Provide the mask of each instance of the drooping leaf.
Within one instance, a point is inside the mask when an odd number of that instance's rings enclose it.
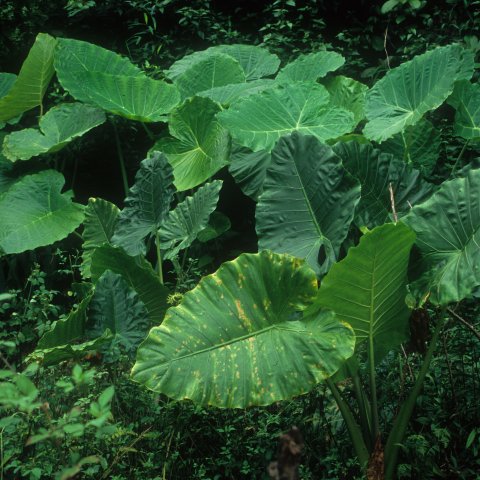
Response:
[[[304,82],[283,85],[250,96],[235,103],[227,110],[220,112],[217,116],[221,124],[228,129],[232,136],[238,143],[255,151],[262,150],[270,151],[280,136],[296,131],[315,136],[322,141],[337,137],[352,130],[354,126],[353,114],[341,108],[334,108],[329,105],[329,93],[322,85]]]
[[[243,70],[246,80],[250,81],[275,74],[279,66],[280,62],[279,58],[275,55],[260,47],[251,45],[233,44],[235,45],[222,45],[211,47],[206,50],[193,53],[185,56],[173,64],[165,73],[168,78],[174,80],[195,64],[214,54],[222,53],[228,55],[234,59],[239,63]]]
[[[4,122],[42,104],[43,97],[50,81],[54,73],[53,62],[53,55],[57,40],[49,35],[41,33],[36,36],[35,42],[30,51],[22,66],[19,74],[15,81],[6,94],[0,100],[0,122]]]
[[[354,338],[348,326],[337,321],[331,312],[322,312],[308,318],[302,318],[302,312],[312,301],[317,291],[315,274],[301,260],[285,255],[278,255],[265,251],[258,254],[243,254],[234,261],[223,264],[215,274],[204,277],[195,289],[185,294],[180,305],[169,309],[162,325],[152,329],[146,340],[137,350],[137,361],[132,371],[133,379],[156,391],[177,399],[189,398],[197,403],[222,407],[246,407],[252,405],[265,405],[309,391],[315,384],[332,375],[353,352]]]
[[[140,299],[144,304],[147,310],[150,320],[152,324],[159,324],[163,320],[167,306],[167,297],[169,293],[168,289],[161,283],[157,275],[152,268],[149,262],[142,257],[138,258],[131,257],[120,248],[111,246],[107,244],[96,248],[92,256],[91,271],[92,281],[97,282],[106,270],[110,270],[115,273],[121,275],[127,283],[129,287],[136,291]]]
[[[244,83],[246,79],[242,68],[238,62],[231,56],[219,53],[210,55],[195,63],[177,77],[175,78],[174,82],[180,92],[182,98],[188,98],[200,92],[214,88],[234,83]]]
[[[80,101],[93,104],[103,109],[130,119],[145,122],[163,121],[165,115],[173,109],[180,101],[180,96],[175,86],[149,78],[128,60],[110,51],[86,42],[70,39],[59,39],[59,44],[55,54],[55,67],[60,83],[73,97]]]
[[[262,150],[255,152],[245,147],[234,145],[232,149],[232,153],[230,159],[229,171],[244,194],[256,201],[263,190],[263,185],[265,178],[267,169],[271,161],[271,155],[269,152]]]
[[[344,57],[336,52],[326,51],[311,53],[306,55],[302,55],[281,69],[276,78],[280,82],[297,82],[310,81],[314,82],[328,73],[341,67],[345,62]]]
[[[117,206],[112,203],[100,198],[90,198],[87,205],[85,212],[84,229],[82,235],[84,242],[83,247],[81,271],[84,278],[89,278],[91,274],[90,272],[91,258],[95,249],[105,243],[110,243],[111,239],[113,235],[119,210]]]
[[[93,295],[90,294],[81,301],[76,308],[73,309],[65,319],[59,320],[53,323],[52,327],[41,337],[37,345],[37,350],[43,350],[65,345],[71,344],[76,341],[83,338],[85,333],[86,311]]]
[[[405,302],[407,291],[407,269],[410,251],[415,239],[414,233],[402,223],[382,225],[363,235],[358,246],[349,248],[346,258],[335,264],[324,278],[314,305],[310,310],[325,308],[333,310],[339,319],[349,323],[355,331],[357,347],[363,341],[372,341],[375,353],[374,363],[380,361],[385,353],[396,347],[407,338],[410,311]]]
[[[144,240],[148,235],[156,232],[166,217],[174,194],[173,179],[173,173],[166,157],[155,151],[152,156],[142,161],[135,178],[135,184],[130,188],[129,193],[125,200],[125,206],[118,216],[114,234],[112,238],[112,243],[123,248],[130,255],[139,255],[145,252]]]
[[[368,87],[364,84],[348,77],[342,76],[335,76],[324,83],[330,95],[330,104],[337,107],[353,112],[355,124],[357,124],[365,118],[365,98]]]
[[[40,130],[31,128],[13,132],[5,137],[3,149],[4,154],[10,161],[27,160],[37,155],[59,151],[75,138],[81,136],[93,128],[103,123],[106,119],[104,112],[94,107],[78,103],[61,104],[49,110],[39,121]]]
[[[316,138],[296,133],[280,139],[273,151],[271,163],[267,171],[262,193],[259,198],[256,211],[256,229],[259,241],[259,249],[269,249],[279,253],[287,253],[306,260],[318,275],[324,274],[337,259],[340,247],[346,236],[354,216],[355,207],[360,199],[360,185],[343,167],[340,160],[329,147],[320,143]]]
[[[470,79],[473,72],[473,53],[454,44],[443,47],[438,47],[403,64],[396,68],[391,70],[367,92],[365,111],[369,121],[364,130],[365,137],[375,141],[381,142],[404,130],[407,126],[416,124],[423,116],[427,112],[440,106],[452,92],[456,81]]]
[[[433,186],[422,179],[419,171],[414,169],[401,160],[396,159],[389,154],[383,153],[369,145],[364,145],[351,141],[346,143],[340,142],[334,146],[334,151],[341,159],[346,170],[360,182],[362,188],[361,193],[361,198],[355,213],[355,223],[360,227],[366,226],[371,228],[393,220],[392,204],[389,186],[391,184],[394,195],[394,206],[399,219],[409,212],[411,208],[429,198],[433,191]]]
[[[440,152],[441,140],[440,131],[436,128],[427,119],[422,119],[416,125],[407,127],[404,131],[397,134],[380,145],[380,149],[385,152],[392,154],[395,158],[400,159],[427,175],[431,173],[435,166]]]
[[[480,141],[480,83],[473,84],[467,81],[461,81],[456,83],[453,93],[448,99],[448,103],[455,107],[456,111],[454,127],[455,134],[469,140]]]
[[[228,163],[230,148],[230,141],[228,133],[219,123],[216,119],[216,115],[221,109],[219,105],[206,98],[195,97],[185,101],[181,106],[173,111],[169,118],[169,131],[172,136],[160,139],[153,147],[152,151],[158,150],[164,153],[172,166],[177,190],[181,191],[193,188],[209,178]]]
[[[464,176],[443,183],[438,191],[422,204],[415,207],[404,220],[417,234],[417,245],[421,253],[421,267],[422,275],[413,286],[416,292],[423,297],[425,293],[430,292],[430,302],[439,305],[446,305],[452,302],[460,301],[469,295],[480,283],[480,169],[466,170]]]
[[[150,324],[145,306],[138,296],[128,285],[121,275],[106,271],[97,281],[92,299],[89,306],[88,321],[86,327],[86,333],[91,338],[98,338],[108,328],[114,336],[112,342],[123,346],[128,354],[132,355],[142,340],[146,337]]]
[[[219,197],[219,193],[222,186],[222,181],[217,180],[210,183],[205,184],[196,191],[193,196],[187,198],[176,206],[168,215],[166,220],[159,229],[161,249],[165,251],[164,256],[165,259],[171,259],[175,258],[179,251],[188,248],[197,237],[197,236],[208,224],[210,215],[215,209],[217,205]]]
[[[247,96],[252,95],[277,86],[277,82],[269,79],[261,79],[256,81],[232,84],[212,88],[198,93],[198,96],[210,98],[212,100],[223,105],[228,106],[239,99]]]
[[[71,193],[67,192],[62,194],[61,190],[64,184],[64,178],[60,173],[52,170],[47,170],[37,174],[25,176],[9,188],[9,190],[0,197],[0,249],[5,253],[18,253],[51,244],[64,238],[78,227],[84,218],[84,206],[71,202]]]

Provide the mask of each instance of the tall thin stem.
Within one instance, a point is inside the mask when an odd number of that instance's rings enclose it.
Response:
[[[373,336],[370,334],[369,343],[369,377],[370,381],[371,401],[371,408],[372,430],[372,435],[375,442],[380,432],[379,423],[378,408],[377,391],[376,387],[375,366],[375,360],[373,340]]]
[[[452,168],[452,170],[450,176],[453,176],[459,163],[459,162],[463,156],[464,153],[469,143],[469,140],[467,140],[464,144],[461,151],[456,160]]]
[[[114,132],[114,136],[116,144],[118,158],[119,160],[122,178],[124,188],[125,198],[128,194],[129,189],[128,184],[128,179],[125,164],[123,153],[117,128],[114,120],[111,120]]]
[[[163,277],[162,258],[160,244],[160,235],[158,229],[155,236],[155,241],[157,258],[157,262],[158,276],[161,284],[163,285],[164,281]]]

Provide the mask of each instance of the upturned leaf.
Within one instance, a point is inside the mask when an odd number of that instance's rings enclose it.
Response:
[[[365,137],[375,141],[381,142],[404,130],[407,126],[416,124],[426,112],[433,110],[440,106],[452,92],[456,81],[470,79],[473,72],[473,53],[455,44],[442,47],[438,47],[403,64],[396,68],[391,70],[367,92],[365,109],[368,122],[364,130]]]
[[[62,194],[61,190],[64,184],[64,178],[60,173],[52,170],[48,170],[32,175],[26,176],[11,186],[0,198],[0,249],[5,253],[18,253],[51,244],[66,237],[80,225],[84,217],[84,206],[71,201],[72,194],[68,192]]]
[[[414,233],[402,223],[396,224],[385,224],[363,235],[358,246],[350,248],[346,257],[332,267],[323,280],[313,307],[309,307],[312,312],[325,308],[333,310],[339,319],[351,325],[355,332],[357,348],[362,342],[372,342],[375,353],[374,363],[378,363],[387,352],[399,346],[407,337],[410,311],[405,302],[407,291],[407,270],[410,251],[415,239]]]
[[[180,305],[169,309],[162,325],[152,329],[137,351],[137,361],[132,371],[133,379],[156,391],[177,399],[188,398],[199,404],[233,408],[270,404],[308,391],[316,384],[332,375],[353,352],[355,338],[347,324],[339,323],[331,312],[322,312],[307,318],[302,318],[302,311],[312,302],[317,290],[315,273],[300,260],[286,255],[279,255],[265,251],[258,254],[243,254],[235,260],[223,264],[215,274],[204,277],[195,289],[185,294]]]
[[[412,286],[419,297],[424,297],[426,293],[430,293],[430,301],[438,306],[464,300],[480,283],[480,169],[470,169],[465,172],[465,176],[444,182],[436,193],[423,203],[415,207],[404,220],[417,234],[417,245],[421,254],[420,277]]]
[[[216,180],[201,187],[192,195],[180,203],[169,213],[167,218],[159,229],[161,249],[165,251],[164,256],[165,259],[173,259],[178,255],[179,251],[188,248],[197,237],[199,233],[207,227],[211,213],[215,210],[218,202],[220,190],[222,186],[222,181]]]
[[[91,106],[77,103],[59,105],[49,110],[39,121],[39,130],[30,128],[10,133],[5,138],[3,146],[3,153],[10,161],[27,160],[37,155],[59,151],[75,138],[81,136],[93,128],[105,122],[106,118],[103,111]]]
[[[42,104],[43,97],[54,73],[53,62],[54,51],[57,41],[56,39],[47,34],[39,33],[36,38],[35,42],[30,51],[22,66],[19,74],[14,83],[0,100],[0,122],[4,122]]]
[[[134,184],[125,200],[125,206],[118,216],[114,234],[111,240],[113,244],[121,247],[130,255],[137,255],[145,253],[144,239],[150,234],[154,234],[165,219],[170,207],[174,192],[173,181],[173,172],[165,156],[155,151],[152,156],[142,161],[139,169],[136,175]]]
[[[329,106],[330,97],[326,88],[321,85],[311,82],[286,84],[247,97],[234,103],[228,110],[223,111],[218,114],[219,121],[226,128],[238,143],[255,151],[262,150],[271,151],[276,141],[282,136],[297,131],[304,134],[313,135],[322,141],[337,137],[352,130],[354,126],[353,114],[341,108]]]
[[[272,152],[272,157],[263,187],[263,192],[259,198],[256,211],[256,229],[259,241],[259,249],[269,249],[279,253],[287,253],[306,260],[310,266],[319,275],[324,274],[337,259],[340,247],[346,237],[354,215],[355,208],[360,199],[360,185],[343,167],[341,162],[330,147],[319,142],[316,138],[295,133],[290,136],[281,138]]]
[[[169,130],[171,137],[162,138],[152,147],[151,151],[157,150],[163,152],[172,166],[175,179],[175,186],[180,192],[197,186],[209,178],[228,163],[230,148],[230,138],[227,131],[220,125],[216,118],[216,114],[221,110],[220,106],[207,98],[194,97],[187,100],[169,115]]]

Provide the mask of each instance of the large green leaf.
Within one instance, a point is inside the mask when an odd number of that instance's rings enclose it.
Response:
[[[315,81],[332,71],[336,70],[342,66],[345,62],[343,56],[335,52],[325,51],[313,53],[302,55],[281,69],[276,78],[277,80],[282,82]]]
[[[362,145],[354,141],[337,143],[334,147],[334,151],[341,159],[346,170],[360,182],[362,189],[361,198],[355,214],[355,223],[360,227],[366,226],[372,228],[392,220],[393,216],[392,209],[392,204],[389,186],[391,184],[394,195],[395,210],[399,218],[408,213],[413,206],[426,200],[433,193],[433,186],[422,179],[419,171],[414,169],[401,160],[394,158],[391,154],[382,153],[369,145]]]
[[[10,187],[10,189],[0,197],[0,249],[5,253],[18,253],[51,244],[64,238],[78,227],[84,218],[84,207],[71,201],[71,193],[60,193],[65,181],[63,177],[59,172],[48,170],[32,175],[26,176]]]
[[[169,210],[174,193],[172,169],[164,155],[154,152],[152,156],[142,161],[135,178],[135,183],[125,200],[125,206],[118,216],[114,234],[112,238],[112,243],[121,247],[130,255],[136,255],[145,253],[144,239],[150,234],[154,234],[163,222]]]
[[[41,33],[37,35],[36,40],[22,66],[19,74],[14,83],[3,98],[0,98],[0,122],[4,122],[42,104],[43,97],[50,81],[54,73],[53,62],[53,56],[56,43],[56,39],[46,34]]]
[[[237,142],[255,151],[262,150],[270,151],[280,136],[296,131],[315,136],[322,141],[337,137],[352,130],[354,126],[353,114],[343,109],[329,106],[329,92],[321,85],[310,82],[287,84],[252,95],[235,103],[227,110],[220,112],[218,116],[220,123],[226,127]]]
[[[441,143],[441,138],[440,131],[436,128],[427,119],[422,119],[416,125],[407,127],[404,131],[397,134],[380,145],[380,149],[386,153],[390,153],[398,159],[401,159],[427,175],[431,173],[435,166],[439,155]]]
[[[210,56],[220,53],[227,54],[238,62],[242,68],[246,80],[250,81],[275,74],[279,66],[280,62],[279,58],[275,55],[260,47],[251,45],[236,44],[232,45],[222,45],[211,47],[206,50],[193,53],[185,56],[176,62],[165,72],[167,77],[173,80],[181,75],[192,66]]]
[[[339,107],[352,112],[354,116],[355,125],[357,124],[365,118],[365,98],[368,87],[364,84],[348,77],[342,76],[335,76],[324,83],[330,95],[330,103],[332,106]]]
[[[210,55],[194,64],[173,80],[183,98],[188,98],[200,92],[214,88],[234,83],[240,83],[245,82],[245,75],[241,66],[235,59],[228,55],[219,53]]]
[[[189,398],[197,403],[222,407],[243,407],[268,404],[309,391],[315,384],[332,375],[353,352],[354,338],[348,326],[337,321],[331,312],[322,312],[307,318],[302,318],[302,312],[312,301],[317,291],[315,274],[301,260],[285,255],[278,255],[265,251],[258,254],[243,254],[234,261],[223,264],[216,273],[203,278],[195,289],[185,294],[179,306],[169,309],[162,325],[152,329],[146,341],[137,350],[137,361],[132,371],[133,379],[144,384],[151,389],[177,399]]]
[[[175,209],[170,212],[166,220],[159,229],[161,249],[165,251],[164,258],[169,259],[175,258],[179,251],[188,248],[193,242],[201,231],[207,227],[211,213],[215,210],[218,202],[220,190],[222,186],[222,181],[217,180],[200,187],[191,197],[187,197],[184,201],[178,204]]]
[[[396,347],[407,338],[409,317],[410,313],[405,301],[407,290],[407,269],[410,251],[415,239],[414,233],[402,223],[382,225],[367,233],[361,238],[358,246],[349,248],[346,258],[335,264],[323,280],[315,303],[311,310],[326,308],[333,310],[339,319],[349,323],[355,331],[357,347],[363,341],[372,341],[375,353],[374,363],[378,362],[386,352]]]
[[[228,133],[219,123],[216,119],[216,115],[222,108],[207,98],[194,97],[185,101],[181,106],[173,111],[169,118],[169,131],[172,136],[160,139],[153,147],[152,151],[159,150],[165,154],[173,168],[176,189],[181,191],[193,188],[209,178],[228,163],[230,148],[230,139]]]
[[[404,130],[407,126],[416,124],[423,116],[427,112],[440,106],[453,91],[455,81],[471,79],[473,71],[473,53],[464,49],[457,44],[439,47],[415,58],[390,71],[367,92],[366,103],[366,115],[369,120],[364,130],[365,137],[381,142]]]
[[[86,331],[89,338],[99,338],[108,328],[114,336],[112,340],[114,345],[121,344],[128,354],[133,354],[140,343],[147,335],[150,324],[145,306],[138,296],[128,285],[121,275],[106,271],[97,281],[92,299],[90,303]]]
[[[345,171],[340,160],[329,147],[320,143],[316,138],[295,133],[288,137],[282,138],[272,152],[272,158],[257,206],[256,215],[256,228],[259,241],[259,249],[270,249],[279,253],[288,253],[307,260],[308,264],[320,275],[326,272],[337,259],[340,247],[346,236],[354,216],[355,207],[360,199],[360,184]]]
[[[460,301],[469,295],[480,283],[480,169],[472,169],[465,172],[465,176],[444,182],[438,191],[422,204],[415,207],[404,220],[417,234],[417,245],[420,250],[422,258],[419,270],[424,273],[414,285],[414,289],[423,297],[426,292],[430,292],[430,302],[439,305],[446,305],[452,302]]]
[[[1,148],[0,149],[0,195],[6,191],[18,180],[14,172],[14,167],[12,163],[3,156]],[[0,147],[3,143],[3,141],[6,134],[4,132],[0,132]]]
[[[34,156],[58,151],[67,145],[71,140],[82,135],[97,126],[103,123],[106,119],[104,112],[94,107],[78,103],[62,104],[52,108],[40,119],[39,124],[41,130],[30,128],[11,133],[5,137],[3,148],[4,155],[12,161],[20,160],[27,160]]]
[[[55,66],[60,83],[73,97],[80,101],[93,104],[103,109],[130,119],[147,122],[163,121],[165,115],[173,109],[180,101],[180,95],[176,87],[163,81],[154,80],[145,76],[140,70],[126,59],[110,51],[86,42],[69,39],[59,39],[59,45],[56,51],[55,60]]]
[[[113,236],[119,209],[112,203],[100,198],[90,198],[87,205],[85,212],[84,229],[82,235],[84,242],[83,247],[81,271],[84,278],[89,278],[91,274],[90,272],[91,258],[95,249],[105,243],[110,243],[112,236]]]
[[[115,273],[122,275],[127,284],[138,294],[140,299],[145,305],[152,324],[158,324],[163,320],[167,306],[167,297],[169,293],[168,289],[161,283],[157,275],[152,268],[149,262],[142,257],[138,258],[131,257],[120,248],[106,244],[96,248],[92,255],[91,270],[92,280],[96,283],[106,270],[110,270]]]
[[[233,145],[230,161],[229,171],[244,194],[256,201],[262,192],[267,169],[271,161],[271,153],[263,150],[255,152],[245,147]]]
[[[473,84],[467,81],[461,81],[456,83],[453,93],[448,99],[448,103],[456,108],[456,113],[454,127],[455,134],[469,140],[480,140],[480,83]]]

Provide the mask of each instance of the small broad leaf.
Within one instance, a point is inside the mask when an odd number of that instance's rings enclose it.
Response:
[[[210,55],[194,64],[177,77],[175,78],[174,82],[180,92],[182,98],[188,98],[200,92],[229,84],[245,82],[245,75],[241,66],[235,59],[228,55],[219,53]]]
[[[396,68],[391,70],[367,92],[366,101],[366,115],[369,121],[364,130],[365,137],[375,141],[381,142],[404,130],[407,126],[416,124],[423,116],[427,112],[440,106],[452,92],[456,81],[470,79],[473,72],[473,53],[454,44],[443,47],[438,47],[403,64]]]
[[[0,99],[0,122],[4,122],[42,104],[43,97],[54,73],[53,62],[53,55],[57,40],[49,35],[41,33],[37,35],[36,40],[22,66],[19,74],[12,86],[8,90],[7,94]]]
[[[361,198],[355,213],[355,222],[358,227],[365,227],[372,228],[392,220],[392,201],[389,186],[393,189],[395,210],[399,219],[410,211],[413,206],[426,200],[433,193],[433,186],[422,179],[419,171],[414,169],[401,160],[394,158],[389,154],[383,153],[369,145],[363,145],[353,141],[344,143],[339,141],[333,148],[335,152],[341,159],[346,170],[360,182],[362,189]]]
[[[136,258],[130,256],[120,248],[109,245],[104,245],[96,248],[92,255],[91,272],[93,282],[97,282],[106,270],[110,270],[114,273],[122,275],[129,287],[136,291],[141,301],[145,304],[150,320],[152,324],[159,324],[163,320],[167,306],[167,298],[169,291],[160,281],[149,262],[142,257]]]
[[[345,62],[344,57],[336,52],[324,51],[313,53],[302,55],[281,69],[276,78],[279,81],[289,83],[289,82],[308,81],[314,82],[328,73],[341,67]]]
[[[342,76],[335,76],[324,83],[330,95],[330,105],[338,107],[353,112],[355,124],[357,124],[365,118],[365,98],[368,87],[364,84],[348,77]]]
[[[130,190],[125,202],[125,206],[118,216],[114,234],[112,238],[112,243],[121,247],[130,255],[136,255],[145,253],[144,239],[149,235],[156,232],[166,217],[174,194],[173,179],[173,172],[165,156],[155,151],[152,156],[142,161],[135,178],[135,183]]]
[[[134,353],[140,342],[146,337],[150,324],[145,306],[136,293],[130,288],[121,275],[106,271],[100,278],[96,284],[94,293],[90,303],[86,333],[91,338],[98,338],[108,328],[114,336],[113,343],[122,345],[129,354]]]
[[[230,148],[230,139],[228,133],[219,123],[216,118],[216,114],[221,110],[220,106],[207,98],[194,97],[187,100],[178,108],[173,111],[169,118],[169,131],[172,136],[161,139],[152,147],[151,151],[157,150],[163,152],[172,166],[177,190],[182,191],[195,187],[209,178],[228,163]]]
[[[346,237],[354,215],[355,208],[360,198],[360,185],[343,167],[340,160],[329,147],[320,143],[316,138],[295,133],[290,136],[281,138],[272,152],[272,158],[263,187],[263,192],[259,198],[256,211],[256,229],[259,241],[259,249],[270,249],[279,253],[287,253],[305,259],[318,275],[324,274],[337,259],[340,247]]]
[[[40,119],[39,124],[40,130],[30,128],[11,133],[4,138],[3,154],[11,161],[22,160],[27,160],[37,155],[59,151],[75,138],[80,136],[106,121],[106,117],[103,111],[93,107],[79,103],[62,104],[52,108]]]
[[[215,274],[204,277],[195,289],[185,294],[180,305],[169,309],[162,325],[152,329],[137,351],[137,361],[132,371],[133,379],[156,391],[177,399],[188,398],[199,404],[231,408],[270,404],[308,391],[316,384],[332,375],[353,352],[354,338],[349,327],[337,321],[331,312],[322,312],[307,318],[302,318],[302,312],[313,300],[317,291],[315,274],[301,260],[285,255],[278,255],[265,251],[258,254],[243,254],[235,260],[223,264]]]
[[[160,242],[161,248],[165,251],[164,256],[165,259],[173,259],[178,255],[179,251],[188,248],[197,237],[197,236],[208,224],[210,215],[215,209],[218,203],[219,193],[222,186],[222,181],[217,180],[210,183],[205,184],[196,191],[193,196],[187,198],[176,206],[169,214],[166,220],[160,228]]]
[[[51,244],[66,237],[80,225],[84,217],[83,206],[72,202],[70,193],[60,193],[65,181],[63,177],[59,172],[48,170],[37,174],[25,176],[9,188],[9,190],[0,197],[0,249],[7,253],[18,253]]]
[[[414,208],[404,220],[417,234],[417,245],[421,253],[421,277],[412,285],[420,298],[430,291],[430,301],[437,305],[446,305],[453,302],[458,302],[469,296],[480,283],[480,169],[465,170],[465,176],[445,182],[428,200]]]
[[[210,216],[207,226],[202,230],[198,233],[197,238],[200,242],[205,243],[211,240],[215,239],[219,237],[223,234],[230,230],[231,226],[230,219],[225,215],[218,211],[214,211]]]
[[[271,155],[269,152],[262,150],[255,152],[245,147],[234,144],[230,160],[229,171],[244,194],[256,201],[263,190],[263,185],[265,178],[267,169],[271,161]]]
[[[467,81],[461,81],[456,83],[453,93],[448,99],[448,103],[456,108],[456,113],[454,127],[455,134],[469,140],[480,141],[480,83],[473,84]]]
[[[235,103],[227,110],[220,112],[217,116],[221,124],[228,129],[232,136],[238,143],[255,151],[262,150],[271,151],[276,141],[282,136],[297,131],[306,134],[313,135],[322,141],[337,137],[352,130],[354,126],[353,114],[343,109],[329,106],[329,94],[324,86],[311,82],[282,85],[250,96]]]
[[[406,163],[411,165],[426,175],[430,174],[435,167],[440,152],[441,140],[440,131],[436,128],[427,119],[422,119],[416,125],[407,127],[404,131],[395,135],[381,144],[379,148],[384,152],[392,154],[396,159],[401,159]]]
[[[326,308],[333,310],[339,319],[349,323],[355,331],[357,347],[363,341],[372,341],[375,352],[375,358],[370,360],[377,364],[388,351],[399,346],[407,337],[410,312],[405,302],[407,291],[407,269],[410,251],[415,239],[415,234],[402,223],[395,224],[385,224],[363,235],[358,246],[350,248],[346,257],[334,265],[324,278],[314,305],[311,310]]]
[[[113,236],[119,209],[112,203],[100,198],[90,198],[86,207],[85,212],[84,229],[82,235],[84,241],[83,248],[81,271],[84,278],[90,278],[90,273],[91,258],[95,249],[105,243],[110,243],[112,236]]]

